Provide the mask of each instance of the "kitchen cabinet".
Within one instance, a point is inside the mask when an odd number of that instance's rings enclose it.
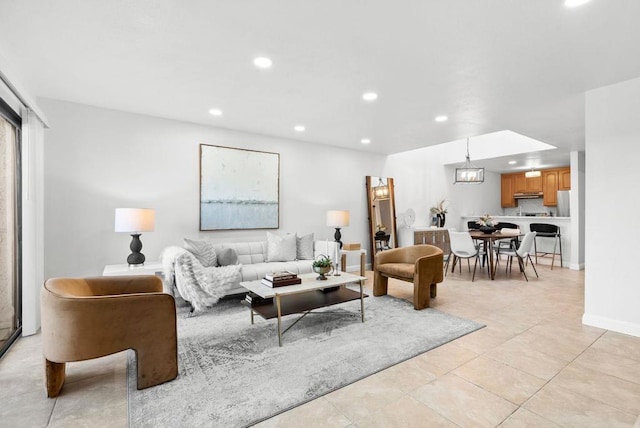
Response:
[[[557,206],[558,176],[558,169],[553,169],[551,170],[542,170],[543,202],[543,206]]]
[[[558,190],[570,190],[571,188],[571,173],[570,168],[562,168],[558,170]]]
[[[520,173],[516,174],[512,174],[514,178],[514,192],[517,193],[522,193],[526,192],[527,184],[527,180],[523,173]]]
[[[515,189],[515,174],[501,174],[501,206],[504,208],[517,207],[516,201],[514,197]]]
[[[527,178],[524,173],[509,174],[514,176],[514,193],[529,193],[542,192],[542,177],[535,177]]]
[[[525,191],[528,192],[542,192],[543,190],[543,183],[542,176],[537,177],[525,178],[526,184]]]

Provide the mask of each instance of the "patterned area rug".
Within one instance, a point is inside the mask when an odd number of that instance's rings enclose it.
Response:
[[[361,323],[359,300],[327,308],[328,314],[309,314],[284,335],[283,347],[278,346],[276,320],[264,320],[257,315],[255,325],[250,324],[249,309],[240,305],[239,298],[220,301],[210,312],[187,318],[188,307],[179,307],[178,322],[179,354],[179,376],[174,381],[140,391],[136,389],[136,375],[132,351],[128,370],[129,415],[131,427],[192,427],[197,426],[238,427],[251,425],[363,378],[481,328],[481,324],[430,309],[415,311],[409,302],[388,296],[365,298],[365,323]],[[284,317],[283,327],[291,325],[297,316]]]

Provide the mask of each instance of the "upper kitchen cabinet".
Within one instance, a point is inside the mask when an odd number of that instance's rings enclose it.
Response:
[[[542,177],[535,177],[527,178],[524,173],[517,173],[513,174],[514,179],[514,193],[528,193],[543,192]]]
[[[558,170],[554,169],[552,170],[542,170],[543,202],[543,206],[557,206],[558,176]]]
[[[516,207],[516,201],[514,197],[515,189],[515,174],[501,174],[501,206],[504,208],[509,208]]]
[[[518,173],[514,174],[510,174],[513,176],[514,184],[514,192],[517,193],[525,193],[527,188],[526,178],[523,173]]]
[[[558,170],[558,190],[570,190],[571,188],[571,172],[569,167],[565,168],[562,168]]]

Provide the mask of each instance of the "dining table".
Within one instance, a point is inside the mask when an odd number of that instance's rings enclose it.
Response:
[[[515,233],[515,229],[508,229],[508,233],[503,233],[502,230],[497,230],[492,233],[488,233],[478,230],[470,230],[469,233],[473,240],[482,240],[485,245],[489,260],[489,268],[491,281],[495,279],[496,269],[496,264],[494,264],[494,243],[499,240],[512,239],[517,237],[524,236],[524,234],[519,232]]]

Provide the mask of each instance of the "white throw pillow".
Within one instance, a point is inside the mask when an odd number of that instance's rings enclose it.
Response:
[[[207,241],[201,241],[184,238],[184,245],[185,249],[192,253],[196,258],[202,265],[204,267],[213,267],[217,266],[217,256],[212,244]]]
[[[292,261],[296,259],[296,234],[289,234],[282,237],[267,231],[267,262],[284,261]]]
[[[296,256],[297,260],[314,260],[314,234],[312,233],[307,235],[301,236],[296,238],[297,243],[296,248]]]

